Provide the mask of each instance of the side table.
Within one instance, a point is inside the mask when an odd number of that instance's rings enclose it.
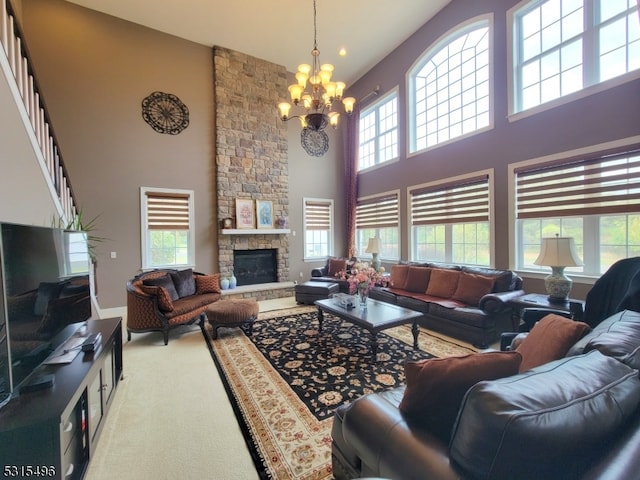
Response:
[[[518,331],[520,327],[522,312],[525,308],[546,308],[566,312],[571,314],[571,318],[575,320],[582,320],[585,302],[582,300],[570,299],[566,302],[554,302],[550,301],[547,295],[543,294],[532,293],[511,299],[508,303],[512,309],[512,324],[514,331]],[[527,330],[531,329],[532,325],[527,325]]]

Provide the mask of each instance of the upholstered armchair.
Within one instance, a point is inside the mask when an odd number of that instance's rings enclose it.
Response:
[[[181,271],[170,269],[159,269],[139,274],[127,282],[127,338],[131,341],[131,333],[138,333],[152,331],[162,331],[164,338],[164,345],[168,344],[169,331],[179,326],[206,320],[205,312],[209,305],[219,300],[221,295],[219,278],[219,274],[207,275],[187,269]]]

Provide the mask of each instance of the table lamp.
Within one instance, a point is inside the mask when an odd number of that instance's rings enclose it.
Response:
[[[381,264],[380,260],[379,260],[378,256],[380,249],[380,239],[377,237],[373,237],[368,240],[368,245],[365,251],[367,253],[372,253],[372,267],[377,271],[379,271]]]
[[[548,296],[550,302],[563,303],[568,302],[569,295],[572,285],[572,280],[564,274],[565,267],[572,266],[579,266],[583,264],[576,252],[575,247],[574,238],[570,237],[560,237],[557,233],[555,237],[543,238],[540,253],[534,264],[538,265],[551,267],[552,273],[545,278],[545,286]]]

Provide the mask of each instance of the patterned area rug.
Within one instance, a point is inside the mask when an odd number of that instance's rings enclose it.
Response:
[[[248,339],[240,329],[218,329],[218,340],[210,340],[208,323],[204,331],[211,352],[222,378],[261,477],[265,479],[288,479],[307,480],[331,478],[331,422],[335,408],[364,394],[393,388],[404,383],[403,365],[407,360],[462,355],[474,352],[470,347],[447,340],[422,329],[419,338],[420,351],[414,350],[410,325],[393,328],[378,335],[377,361],[373,361],[369,346],[370,335],[359,327],[326,313],[322,334],[318,330],[316,307],[310,306],[262,313],[254,324],[252,337]]]

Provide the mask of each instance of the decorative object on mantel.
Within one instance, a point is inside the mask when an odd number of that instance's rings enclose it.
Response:
[[[552,267],[552,273],[545,278],[545,287],[549,297],[549,302],[567,303],[572,285],[572,280],[563,273],[566,266],[579,266],[584,265],[577,254],[575,248],[574,238],[570,237],[560,237],[557,233],[555,237],[542,238],[541,252],[533,264]]]
[[[286,216],[279,216],[276,220],[276,228],[279,229],[283,229],[287,228],[288,221]]]
[[[156,132],[166,134],[177,135],[189,126],[189,111],[185,104],[176,96],[172,94],[156,91],[142,100],[142,117]]]
[[[291,104],[287,102],[283,102],[278,105],[279,114],[282,121],[287,121],[293,118],[299,118],[302,126],[301,139],[302,146],[309,155],[318,157],[325,154],[329,146],[327,133],[323,131],[328,124],[334,128],[338,126],[339,113],[332,110],[334,102],[342,100],[345,112],[351,115],[356,100],[352,97],[343,98],[343,93],[346,87],[344,82],[330,81],[335,66],[328,64],[320,64],[319,56],[320,52],[317,47],[316,6],[316,0],[313,0],[313,6],[314,47],[312,51],[312,65],[306,64],[299,65],[295,76],[298,83],[289,86],[291,100],[296,107],[300,106],[304,108],[305,114],[290,116]],[[311,90],[307,91],[308,82]]]
[[[255,225],[254,204],[253,200],[249,199],[235,199],[236,209],[236,229],[255,229]]]
[[[226,290],[229,289],[229,279],[226,277],[222,277],[220,281],[220,285],[222,290]]]
[[[233,269],[232,267],[231,269],[231,274],[229,277],[229,289],[235,289],[237,286],[237,279],[234,274]]]
[[[258,229],[273,229],[273,205],[271,201],[260,200],[256,200],[257,224]]]
[[[225,229],[229,229],[233,228],[233,219],[231,218],[224,218],[222,221],[222,228]]]

